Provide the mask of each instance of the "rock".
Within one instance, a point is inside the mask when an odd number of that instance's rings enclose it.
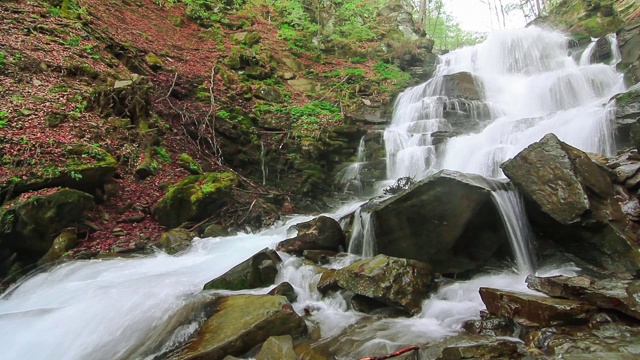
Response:
[[[503,257],[510,253],[508,240],[502,221],[491,198],[491,188],[486,179],[480,176],[445,170],[433,175],[419,182],[412,188],[378,204],[370,205],[375,235],[375,248],[377,252],[391,256],[418,260],[429,264],[434,272],[443,273],[459,273],[476,268],[495,258]]]
[[[261,36],[256,32],[251,31],[253,32],[241,32],[235,33],[231,35],[231,38],[234,42],[242,44],[246,46],[247,47],[251,47],[257,44],[261,41]]]
[[[204,238],[213,237],[221,237],[228,236],[230,235],[229,231],[220,225],[216,224],[211,224],[207,225],[202,233],[202,237]]]
[[[294,288],[293,287],[289,282],[282,282],[271,290],[270,290],[268,294],[271,295],[278,295],[283,296],[291,303],[295,302],[296,301],[298,296],[297,295]]]
[[[388,305],[377,300],[373,299],[369,297],[356,294],[350,300],[350,304],[352,309],[356,311],[369,314],[381,308],[388,306]]]
[[[236,180],[236,176],[231,172],[210,172],[202,175],[193,175],[185,178],[174,185],[170,186],[165,196],[153,207],[152,212],[160,224],[167,227],[172,228],[176,227],[187,221],[198,221],[206,218],[225,205],[231,195],[232,189]]]
[[[208,282],[204,286],[204,290],[218,289],[231,290],[238,290],[269,286],[274,282],[278,272],[277,265],[282,261],[275,251],[267,248],[265,248],[248,259],[237,265],[222,275]]]
[[[505,316],[524,326],[531,327],[544,327],[560,325],[565,325],[584,324],[588,322],[590,317],[595,313],[596,308],[586,303],[572,300],[558,299],[529,294],[482,287],[480,290],[480,296],[490,314],[497,316]]]
[[[631,90],[621,94],[616,95],[611,99],[616,102],[615,115],[615,122],[614,122],[617,133],[619,134],[621,146],[634,146],[637,150],[640,146],[640,90]]]
[[[148,53],[145,57],[145,60],[147,64],[151,70],[156,71],[160,70],[163,66],[163,63],[161,59],[156,55],[152,53]]]
[[[319,292],[324,295],[331,291],[338,291],[340,288],[337,281],[336,274],[337,270],[333,269],[328,269],[322,273],[316,287]]]
[[[634,273],[640,266],[640,249],[631,230],[626,227],[625,218],[620,205],[614,196],[614,188],[607,170],[591,160],[587,154],[562,142],[554,134],[548,134],[538,142],[532,144],[513,158],[502,164],[503,170],[530,203],[527,210],[534,231],[542,238],[558,243],[569,252],[590,263],[605,267],[613,271]]]
[[[599,308],[616,310],[640,320],[640,280],[605,279],[597,280],[588,276],[584,275],[573,277],[560,276],[550,277],[538,277],[531,275],[527,278],[527,283],[529,288],[540,291],[551,296],[583,301]]]
[[[199,164],[189,155],[185,153],[181,153],[178,158],[177,162],[180,167],[186,170],[193,175],[200,175],[204,174],[204,172]]]
[[[506,340],[493,340],[495,341],[464,345],[455,345],[446,347],[442,351],[442,355],[436,359],[439,360],[449,360],[472,359],[515,359],[523,357],[522,354],[519,354],[518,343],[514,341]]]
[[[443,81],[444,95],[448,97],[461,98],[472,100],[482,100],[483,98],[481,85],[478,78],[477,80],[471,73],[465,72],[461,72],[443,76]]]
[[[295,72],[303,71],[304,69],[304,65],[300,62],[293,58],[289,58],[283,57],[285,58],[280,58],[279,61],[280,61],[284,64],[290,69]]]
[[[491,317],[485,316],[479,320],[468,320],[463,325],[463,329],[469,333],[476,335],[482,335],[496,337],[507,337],[514,336],[516,330],[513,322],[507,318],[503,317]]]
[[[282,336],[272,336],[263,344],[261,350],[256,356],[256,360],[296,360],[297,358],[293,348],[293,341],[291,335],[284,335]]]
[[[261,86],[257,88],[254,94],[255,97],[261,99],[271,102],[279,103],[283,101],[283,97],[282,94],[278,88],[274,86],[268,86],[264,85],[266,86]]]
[[[162,234],[160,238],[159,243],[164,250],[167,254],[172,255],[185,250],[190,247],[192,239],[196,236],[194,233],[190,232],[186,229],[176,228]]]
[[[327,264],[330,260],[330,258],[338,254],[336,251],[324,250],[306,250],[302,253],[304,258],[314,262],[314,263],[322,265]]]
[[[542,209],[546,213],[562,224],[570,224],[583,221],[592,213],[602,221],[610,220],[613,205],[607,201],[613,197],[613,188],[606,172],[589,158],[587,154],[562,142],[554,134],[547,134],[539,141],[529,146],[513,158],[502,164],[502,168],[506,176],[527,196],[533,199]]]
[[[247,66],[244,71],[244,75],[252,79],[259,80],[264,80],[269,78],[273,75],[271,71],[260,66]]]
[[[53,262],[58,260],[63,257],[65,253],[76,247],[79,243],[77,237],[75,228],[69,228],[64,230],[55,238],[51,247],[47,253],[37,262],[39,266]]]
[[[340,247],[345,248],[345,235],[339,223],[331,218],[324,216],[320,216],[312,220],[298,224],[294,226],[298,231],[298,236],[280,242],[277,247],[277,250],[300,255],[306,250],[322,250],[339,251]]]
[[[50,250],[53,240],[53,236],[63,229],[83,222],[89,210],[94,207],[94,201],[92,196],[80,191],[69,189],[60,189],[50,194],[33,196],[23,201],[15,200],[4,204],[0,209],[0,247],[10,249],[24,255],[30,254],[40,257]]]
[[[413,314],[418,314],[421,310],[423,301],[433,288],[431,274],[429,265],[418,261],[391,257],[383,255],[378,255],[373,258],[360,261],[341,269],[336,272],[336,279],[341,288],[372,298],[392,306],[400,307]]]
[[[320,89],[320,85],[308,79],[303,78],[299,78],[299,79],[288,80],[287,83],[290,86],[295,90],[303,92],[318,92]]]
[[[281,296],[259,295],[237,295],[220,299],[217,303],[212,316],[208,318],[190,341],[167,358],[174,360],[219,359],[227,355],[238,356],[243,354],[273,336],[290,335],[294,337],[306,334],[307,330],[304,320],[297,315],[285,298]]]

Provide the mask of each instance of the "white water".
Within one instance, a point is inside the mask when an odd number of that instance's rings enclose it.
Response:
[[[613,150],[605,104],[609,96],[623,89],[621,76],[607,65],[577,65],[567,54],[564,36],[533,28],[514,32],[493,34],[483,45],[458,50],[444,56],[433,81],[408,90],[398,99],[393,123],[385,134],[390,179],[406,176],[422,178],[442,168],[472,172],[491,177],[503,177],[497,165],[549,132],[553,132],[563,140],[584,150],[607,153]],[[190,250],[179,256],[158,255],[144,259],[76,261],[34,276],[0,297],[0,356],[3,360],[88,359],[127,359],[150,340],[149,333],[162,327],[172,314],[195,298],[204,284],[263,248],[274,245],[288,236],[285,226],[257,234],[241,234],[234,237],[196,240]],[[483,305],[477,292],[480,286],[526,291],[522,269],[520,274],[511,273],[493,274],[443,287],[424,303],[422,314],[410,319],[389,319],[377,321],[358,332],[334,340],[342,347],[343,356],[350,358],[388,353],[400,345],[431,343],[458,331],[464,320],[477,318]],[[310,321],[318,324],[324,336],[333,336],[365,316],[348,309],[347,301],[339,294],[324,298],[314,291],[318,278],[312,267],[295,258],[287,258],[277,279],[293,283],[300,299],[293,306],[301,314],[306,308],[311,314]],[[447,99],[441,95],[442,76],[460,71],[472,71],[483,85],[487,103]],[[449,111],[468,111],[471,119],[493,120],[477,133],[454,137],[444,145],[433,146],[431,135],[435,131],[451,130],[451,125],[444,119],[445,109]],[[358,214],[355,231],[362,239],[371,227],[366,214]],[[338,219],[355,210],[360,203],[330,216]],[[183,328],[180,336],[186,336],[196,328],[191,323]],[[375,250],[362,243],[360,250],[366,255],[373,255]],[[338,268],[354,260],[353,256],[331,265]],[[522,207],[516,202],[509,214]],[[353,350],[348,347],[348,341],[354,341]]]

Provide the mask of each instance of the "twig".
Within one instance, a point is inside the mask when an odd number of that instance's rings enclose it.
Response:
[[[346,75],[344,79],[339,83],[335,85],[321,98],[317,101],[321,101],[323,100],[338,86],[345,82],[350,76],[351,75]]]
[[[405,353],[412,351],[418,351],[420,347],[416,346],[411,346],[399,350],[394,352],[387,355],[372,357],[361,358],[360,360],[384,360],[399,356]]]

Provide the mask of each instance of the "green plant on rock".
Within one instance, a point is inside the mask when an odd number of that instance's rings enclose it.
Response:
[[[6,54],[4,52],[0,52],[0,69],[3,69],[6,65]]]
[[[378,62],[374,65],[373,69],[380,79],[385,80],[410,80],[410,75],[402,71],[401,69],[394,65],[383,62]]]
[[[171,158],[168,152],[163,148],[158,146],[154,146],[153,148],[154,154],[160,158],[163,162],[168,163],[171,161]]]
[[[1,129],[7,126],[6,116],[8,115],[7,111],[1,110],[0,111],[0,129]]]
[[[83,178],[82,174],[76,171],[71,171],[69,174],[69,176],[73,179],[77,181]]]
[[[76,47],[80,45],[80,40],[79,38],[74,36],[68,39],[64,42],[66,44],[64,45]]]

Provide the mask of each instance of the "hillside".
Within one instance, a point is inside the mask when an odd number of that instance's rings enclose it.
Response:
[[[236,175],[232,194],[214,214],[194,216],[183,228],[198,236],[206,225],[216,224],[220,229],[257,229],[278,219],[281,214],[319,210],[325,206],[317,200],[335,190],[334,178],[341,165],[354,159],[359,140],[368,128],[386,119],[391,99],[405,86],[428,76],[434,64],[433,42],[420,36],[405,6],[393,2],[368,8],[345,14],[342,8],[302,9],[296,1],[274,2],[135,1],[55,0],[51,1],[5,1],[0,4],[0,16],[5,20],[0,32],[0,201],[4,202],[1,221],[0,273],[16,271],[41,258],[61,229],[72,227],[79,246],[66,245],[62,254],[90,257],[111,252],[139,251],[169,228],[158,223],[151,210],[171,185],[192,174],[229,171]],[[59,219],[51,233],[38,232],[39,246],[15,238],[25,235],[23,222],[34,221],[15,215],[19,205],[33,199],[45,198],[63,188],[74,188],[92,195],[96,205],[78,219]]]

